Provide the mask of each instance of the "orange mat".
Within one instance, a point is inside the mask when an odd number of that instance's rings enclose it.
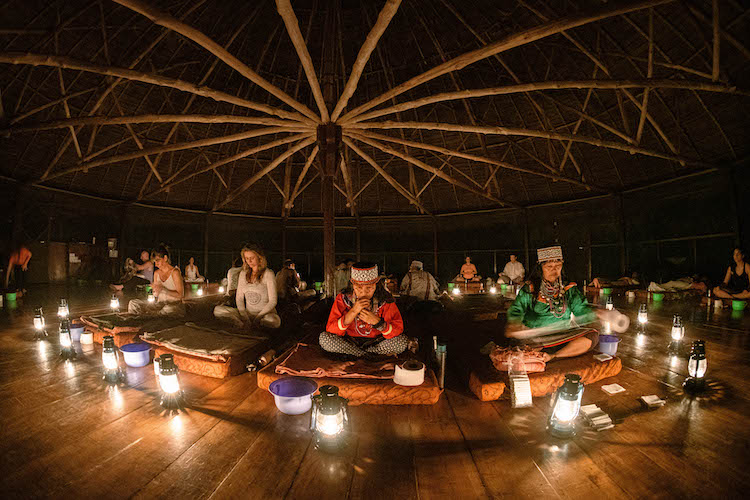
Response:
[[[549,364],[544,372],[534,373],[529,374],[532,396],[539,397],[551,394],[562,385],[565,374],[571,373],[580,375],[584,384],[590,384],[611,376],[617,375],[622,370],[622,363],[619,356],[604,362],[594,360],[592,352],[573,358],[556,360]],[[482,401],[492,401],[509,397],[509,392],[505,391],[508,381],[507,372],[499,372],[493,366],[488,356],[484,356],[477,367],[472,370],[469,377],[469,388]]]
[[[425,380],[422,385],[414,387],[401,386],[394,383],[393,380],[349,379],[324,377],[311,379],[315,381],[319,387],[325,385],[334,385],[338,387],[340,396],[348,399],[350,405],[354,406],[362,404],[385,405],[432,405],[438,401],[442,391],[439,387],[434,373],[428,369],[425,374]],[[277,365],[287,356],[281,356],[258,372],[257,377],[258,387],[267,391],[272,381],[288,377],[290,375],[277,374],[275,370]]]
[[[186,354],[175,351],[159,346],[152,346],[155,352],[155,356],[160,356],[167,353],[174,355],[174,360],[180,371],[182,371],[213,378],[225,378],[243,373],[246,369],[247,364],[261,353],[251,350],[238,356],[230,356],[227,361],[216,361]]]

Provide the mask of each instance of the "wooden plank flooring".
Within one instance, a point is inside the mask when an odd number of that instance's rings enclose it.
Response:
[[[152,367],[127,370],[127,385],[118,389],[106,388],[101,380],[100,347],[86,349],[73,363],[60,360],[53,300],[61,291],[43,287],[15,309],[4,308],[0,314],[0,490],[6,498],[379,498],[609,498],[742,497],[750,485],[750,339],[750,313],[712,312],[694,302],[666,303],[651,310],[648,336],[640,338],[629,332],[618,347],[625,367],[619,376],[585,387],[584,403],[597,403],[618,422],[614,429],[599,433],[586,429],[569,442],[550,439],[544,430],[549,398],[537,398],[533,408],[513,410],[506,401],[482,403],[468,392],[453,359],[446,392],[435,406],[363,406],[350,408],[353,431],[346,446],[334,455],[320,453],[312,447],[308,415],[292,417],[278,413],[268,392],[257,389],[254,373],[222,380],[182,374],[191,407],[179,414],[167,414],[159,407]],[[672,313],[680,312],[687,321],[687,341],[700,338],[707,342],[709,391],[699,398],[686,398],[681,389],[688,363],[665,355]],[[48,343],[32,341],[31,306],[44,304],[51,333]],[[97,309],[106,294],[71,289],[72,312]],[[651,411],[642,408],[636,398],[652,393],[668,400],[665,407]],[[614,381],[625,387],[627,392],[609,397],[600,386]],[[637,305],[618,302],[620,309],[633,316]],[[471,336],[475,325],[466,324],[463,336]]]

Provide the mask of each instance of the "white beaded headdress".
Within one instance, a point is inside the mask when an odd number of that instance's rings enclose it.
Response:
[[[379,282],[379,276],[377,264],[368,265],[360,267],[356,265],[351,268],[351,281],[355,284],[363,285],[366,284],[373,284]]]
[[[541,263],[546,262],[552,260],[563,260],[562,250],[561,246],[553,246],[551,247],[541,248],[537,250],[538,256],[538,262]]]

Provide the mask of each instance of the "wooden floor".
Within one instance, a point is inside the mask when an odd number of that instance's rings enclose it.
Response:
[[[750,482],[750,342],[750,310],[735,316],[727,309],[716,315],[694,304],[666,304],[651,312],[650,335],[639,343],[631,333],[619,344],[625,367],[619,376],[585,387],[584,404],[596,403],[617,420],[616,428],[599,433],[587,430],[568,442],[549,439],[544,428],[549,398],[537,399],[533,408],[512,411],[507,402],[482,403],[469,393],[456,369],[449,374],[447,389],[437,405],[403,407],[363,406],[350,408],[353,431],[349,445],[337,455],[321,454],[312,447],[307,415],[295,417],[279,414],[269,393],[257,389],[254,373],[219,381],[183,373],[191,405],[183,414],[164,415],[157,403],[153,368],[128,369],[126,388],[111,390],[102,385],[100,349],[84,350],[76,362],[61,362],[55,333],[48,342],[32,342],[30,306],[44,301],[49,321],[54,317],[53,303],[60,290],[34,290],[26,304],[1,311],[0,334],[0,487],[3,497],[210,498],[507,498],[746,497]],[[676,309],[687,319],[687,337],[707,341],[709,390],[699,399],[686,398],[681,391],[687,362],[666,357],[668,325]],[[106,292],[69,290],[72,316],[106,304]],[[652,393],[668,400],[665,408],[643,411],[636,398]],[[628,391],[610,397],[599,388],[615,381]],[[632,315],[634,307],[626,304],[621,309]]]

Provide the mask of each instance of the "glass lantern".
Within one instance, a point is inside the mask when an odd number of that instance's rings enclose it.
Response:
[[[118,312],[120,307],[120,305],[119,298],[115,295],[113,294],[110,301],[110,307],[114,313]]]
[[[637,319],[639,324],[645,326],[648,321],[648,317],[647,306],[645,303],[641,303],[643,304],[640,304]]]
[[[102,353],[103,373],[103,379],[111,384],[117,384],[122,380],[123,376],[119,360],[119,353],[115,345],[114,336],[108,335],[103,337],[103,349]]]
[[[454,287],[452,290],[452,294],[455,296],[459,296],[461,293],[461,291],[459,287]]]
[[[69,309],[67,301],[65,298],[60,298],[57,312],[57,316],[61,318],[68,318],[69,316]]]
[[[612,296],[611,295],[607,297],[606,304],[605,306],[606,310],[614,310],[614,305]]]
[[[693,342],[688,361],[688,372],[689,376],[682,385],[685,391],[689,393],[702,392],[705,388],[705,376],[707,369],[707,361],[705,351],[705,343],[701,340]]]
[[[552,411],[548,419],[547,430],[551,435],[561,438],[568,438],[573,437],[576,433],[576,429],[575,420],[580,410],[583,391],[584,387],[580,375],[574,374],[566,374],[563,385],[559,388],[551,402],[552,404]]]
[[[42,340],[47,338],[46,325],[41,306],[36,308],[33,320],[33,324],[35,331],[34,340]]]
[[[673,318],[673,324],[671,330],[671,341],[668,347],[668,352],[670,353],[679,354],[682,350],[682,343],[685,333],[685,328],[683,324],[681,316],[679,314],[675,314]]]
[[[221,293],[225,293],[225,288],[224,286],[220,286],[218,290],[220,294]]]
[[[147,298],[147,302],[150,303],[154,303],[155,301],[155,297],[153,293],[153,290],[148,290]]]
[[[494,285],[489,288],[489,290],[490,294],[494,294],[493,295],[497,293],[497,289]]]
[[[74,359],[76,356],[75,350],[73,345],[72,336],[70,330],[70,324],[67,318],[63,318],[60,323],[59,330],[59,338],[61,350],[60,356],[64,359]]]
[[[198,296],[203,296],[204,292],[205,291],[201,288],[199,288],[196,293],[197,293]]]
[[[349,429],[348,400],[338,395],[338,387],[330,385],[320,387],[318,395],[312,397],[313,405],[311,416],[311,428],[313,432],[315,445],[319,449],[332,449],[338,447],[343,440],[345,432]]]
[[[164,354],[159,357],[159,377],[158,377],[161,394],[160,404],[164,407],[170,409],[182,408],[184,405],[184,395],[180,384],[178,367],[174,362],[174,356],[171,354]]]

